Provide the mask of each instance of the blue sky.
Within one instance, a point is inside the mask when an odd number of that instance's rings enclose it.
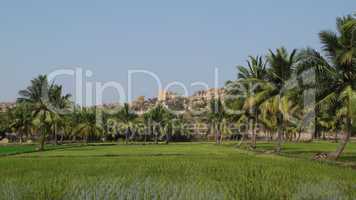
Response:
[[[155,1],[73,0],[50,1],[46,0],[14,0],[8,1],[0,0],[0,78],[1,92],[0,101],[12,101],[16,99],[18,90],[26,87],[31,79],[40,74],[50,73],[54,70],[63,68],[68,69],[78,67],[93,71],[93,76],[87,81],[115,81],[127,88],[127,70],[132,69],[142,69],[149,70],[157,74],[164,85],[172,81],[180,81],[188,85],[196,81],[206,82],[213,88],[215,66],[219,69],[219,85],[230,79],[236,79],[236,65],[244,64],[248,55],[262,55],[270,48],[276,48],[283,45],[289,49],[307,47],[320,48],[317,33],[321,30],[335,29],[335,17],[352,13],[356,8],[356,1],[344,0],[302,0],[294,1],[278,0],[262,1],[258,0],[240,1],[209,1],[205,0]],[[154,96],[158,90],[153,81],[146,76],[139,76],[133,79],[134,95]],[[63,84],[68,92],[73,92],[73,82],[69,77],[57,81]],[[112,92],[106,91],[104,101],[115,101],[118,97]],[[188,87],[190,92],[199,88]]]

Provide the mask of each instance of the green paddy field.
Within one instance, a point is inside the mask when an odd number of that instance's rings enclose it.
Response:
[[[0,199],[173,199],[301,199],[356,199],[356,170],[350,165],[345,166],[334,163],[314,161],[309,159],[309,154],[322,148],[334,148],[333,144],[325,143],[303,144],[285,144],[285,155],[279,156],[260,152],[272,148],[267,144],[259,144],[259,152],[249,152],[235,148],[233,144],[217,145],[209,143],[177,143],[173,144],[148,145],[136,144],[129,145],[115,144],[76,146],[63,146],[59,149],[53,148],[47,151],[41,152],[33,152],[33,146],[22,146],[0,147]],[[352,163],[356,152],[356,143],[349,145],[343,160],[348,163]]]

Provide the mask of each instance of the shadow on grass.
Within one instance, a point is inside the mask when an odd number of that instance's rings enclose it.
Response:
[[[44,156],[38,155],[24,156],[20,158],[44,158],[42,157],[49,158],[94,158],[103,157],[101,158],[107,157],[111,157],[109,158],[116,157],[158,157],[183,157],[190,156],[187,154],[181,154],[173,153],[169,154],[158,153],[154,154],[110,154],[92,155],[85,155],[87,156],[79,155],[52,155]]]
[[[66,145],[50,146],[41,151],[40,151],[36,149],[37,145],[34,144],[30,145],[26,145],[34,148],[26,150],[24,150],[20,148],[25,146],[20,145],[13,145],[10,147],[14,147],[14,148],[13,152],[0,153],[0,157],[3,157],[17,155],[25,154],[39,152],[43,152],[56,150],[60,150],[72,148],[84,146],[79,144],[73,145]],[[18,148],[17,150],[16,148],[17,146]]]

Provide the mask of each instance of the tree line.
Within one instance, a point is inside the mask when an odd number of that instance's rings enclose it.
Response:
[[[256,132],[260,130],[257,126],[262,126],[263,131],[274,134],[277,141],[276,152],[281,152],[283,140],[295,136],[313,127],[312,138],[320,138],[321,134],[335,132],[335,141],[341,135],[340,145],[336,151],[326,155],[331,159],[337,159],[345,148],[355,128],[351,122],[355,119],[356,87],[356,34],[355,17],[349,16],[336,18],[337,32],[329,31],[321,31],[319,35],[322,53],[312,48],[294,49],[289,52],[283,47],[268,52],[266,56],[250,56],[247,62],[247,66],[238,66],[238,77],[236,81],[229,81],[226,86],[228,93],[235,95],[245,93],[236,98],[229,101],[232,106],[244,111],[238,118],[239,123],[247,124],[252,136],[251,148],[256,148]],[[313,98],[307,100],[308,96]]]

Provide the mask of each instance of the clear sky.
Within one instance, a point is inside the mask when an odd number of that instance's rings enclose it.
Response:
[[[350,14],[356,10],[356,0],[264,0],[232,1],[184,0],[175,1],[161,0],[139,1],[101,0],[62,0],[58,1],[42,0],[0,0],[0,101],[15,101],[18,90],[26,87],[31,79],[40,74],[49,73],[56,69],[81,67],[93,71],[93,76],[87,81],[115,81],[127,88],[127,70],[132,69],[145,69],[157,74],[165,86],[172,81],[180,81],[187,85],[190,92],[197,89],[188,85],[193,82],[198,81],[206,82],[213,88],[214,68],[219,68],[219,85],[230,79],[236,79],[236,65],[244,64],[248,55],[262,55],[270,48],[276,48],[283,45],[289,49],[309,46],[320,49],[317,33],[321,30],[335,30],[335,17]],[[141,75],[133,78],[134,95],[155,96],[157,89],[151,78]],[[57,81],[63,84],[68,92],[72,92],[74,87],[70,78],[64,78]],[[112,92],[106,91],[105,101],[116,101],[117,97]]]

